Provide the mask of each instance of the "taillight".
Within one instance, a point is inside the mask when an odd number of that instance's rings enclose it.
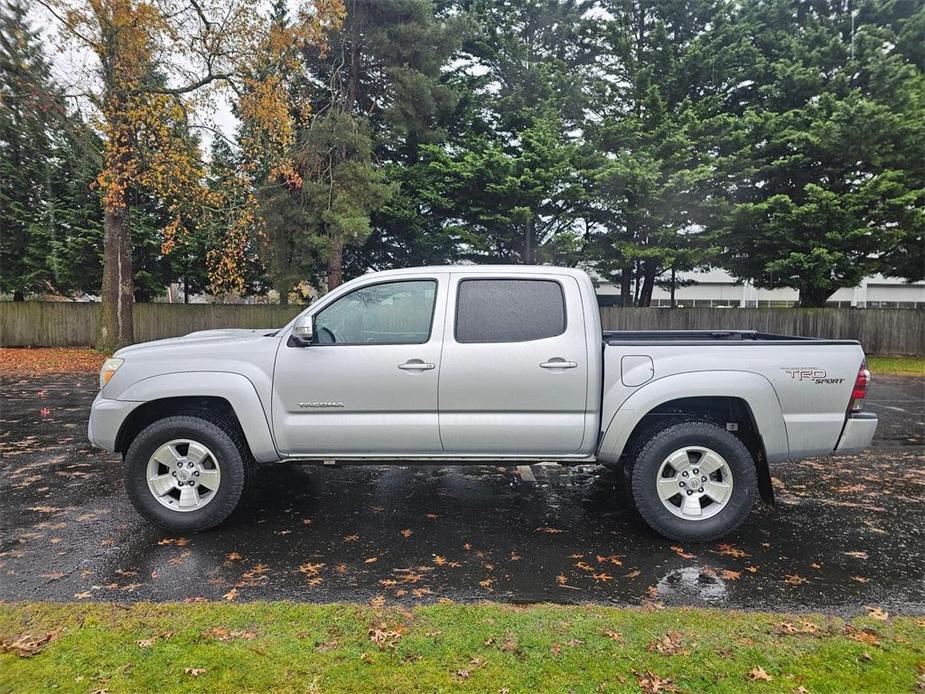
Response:
[[[871,374],[866,365],[866,360],[861,365],[854,384],[849,405],[848,412],[860,412],[863,408],[863,402],[866,396],[868,386],[871,380]]]

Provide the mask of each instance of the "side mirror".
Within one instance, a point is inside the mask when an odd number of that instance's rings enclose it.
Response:
[[[299,346],[305,347],[311,345],[313,341],[313,317],[308,315],[303,315],[298,318],[293,326],[292,335],[293,341]]]

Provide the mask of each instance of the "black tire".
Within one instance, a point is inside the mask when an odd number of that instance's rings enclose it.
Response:
[[[130,500],[137,511],[147,519],[166,530],[184,532],[197,532],[207,530],[221,523],[235,510],[247,487],[252,465],[250,454],[245,443],[236,428],[219,420],[187,415],[165,417],[149,425],[134,439],[125,456],[125,487]],[[174,511],[157,501],[148,486],[147,467],[149,460],[158,448],[173,439],[188,439],[202,443],[213,452],[221,471],[221,480],[214,497],[200,509],[189,511]]]
[[[702,421],[688,421],[670,425],[654,434],[641,447],[632,467],[632,496],[637,510],[648,525],[659,534],[671,540],[703,542],[716,540],[733,532],[746,518],[753,506],[757,496],[757,476],[755,463],[748,449],[738,438],[720,425]],[[657,477],[662,464],[671,454],[686,446],[696,446],[711,449],[724,458],[732,474],[732,492],[725,506],[713,516],[700,520],[689,520],[675,515],[664,506],[657,492]]]

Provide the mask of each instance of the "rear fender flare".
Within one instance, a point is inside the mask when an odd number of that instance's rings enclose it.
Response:
[[[789,442],[780,403],[772,384],[759,373],[736,371],[699,371],[668,376],[648,383],[637,390],[621,404],[612,401],[608,407],[608,393],[604,394],[603,413],[615,411],[604,431],[597,456],[601,461],[617,463],[634,429],[647,414],[662,404],[682,398],[707,397],[732,397],[744,400],[750,409],[762,441],[768,461],[773,462],[786,459],[789,455]]]

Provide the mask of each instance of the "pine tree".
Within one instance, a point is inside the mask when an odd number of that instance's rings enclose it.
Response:
[[[42,53],[40,37],[27,23],[27,7],[19,0],[5,0],[0,7],[0,144],[0,290],[12,293],[15,300],[22,301],[28,293],[48,291],[51,287],[52,274],[47,263],[53,229],[51,180],[54,176],[54,163],[51,152],[59,137],[64,116],[63,100],[51,81],[49,64]]]
[[[724,263],[737,276],[764,287],[791,287],[799,290],[801,306],[821,306],[837,288],[856,286],[863,277],[878,271],[914,279],[922,277],[925,175],[920,161],[925,142],[925,123],[921,117],[925,103],[925,75],[900,49],[901,42],[891,25],[877,13],[877,4],[865,5],[853,20],[841,2],[800,5],[780,1],[742,8],[742,20],[759,37],[758,52],[749,65],[750,81],[757,84],[741,117],[729,122],[722,138],[737,145],[725,158],[721,169],[727,185],[727,214],[723,225]],[[914,8],[897,4],[893,11],[905,10],[907,22]]]

